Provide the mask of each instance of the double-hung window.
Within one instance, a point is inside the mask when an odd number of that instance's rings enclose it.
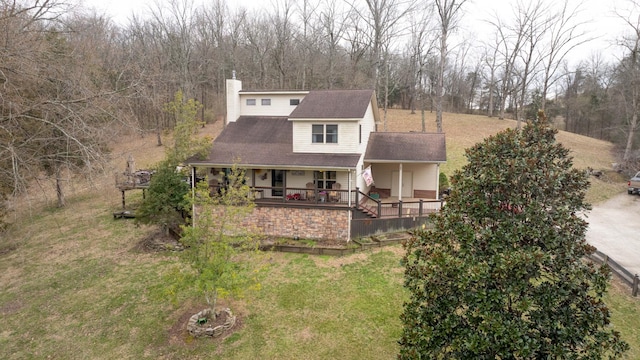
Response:
[[[337,175],[337,171],[314,171],[314,179],[316,183],[318,189],[332,189],[334,184],[336,183]]]
[[[322,124],[312,124],[312,143],[333,143],[338,144],[338,125]]]

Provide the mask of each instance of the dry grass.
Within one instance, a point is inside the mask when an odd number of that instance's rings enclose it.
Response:
[[[623,176],[614,172],[611,164],[615,163],[614,147],[611,143],[563,131],[558,131],[557,140],[571,151],[570,154],[573,158],[575,168],[584,169],[590,168],[604,172],[604,176],[599,179],[591,178],[592,185],[587,194],[587,201],[591,203],[597,203],[605,200],[625,190],[626,180]],[[447,163],[441,166],[441,171],[449,176],[466,164],[465,150],[486,138],[508,128],[515,128],[517,124],[514,120],[503,120],[476,115],[444,113],[443,118],[443,130],[446,135],[447,149]],[[422,131],[422,113],[411,114],[409,110],[390,110],[387,116],[388,122],[388,131],[404,132],[409,131]],[[426,132],[436,132],[435,113],[427,113],[425,115]]]

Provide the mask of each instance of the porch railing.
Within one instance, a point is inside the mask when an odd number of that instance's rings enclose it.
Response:
[[[254,198],[260,202],[276,202],[297,204],[304,203],[323,204],[348,205],[350,195],[354,200],[353,190],[351,193],[347,190],[318,189],[287,187],[255,187]]]
[[[307,204],[341,206],[346,207],[350,205],[374,218],[421,217],[439,211],[442,206],[442,200],[430,199],[419,199],[406,201],[374,198],[364,193],[357,188],[353,190],[316,189],[288,187],[254,187],[255,200],[259,203],[280,203],[294,206]]]
[[[371,216],[377,218],[417,217],[425,216],[431,213],[438,212],[442,206],[443,201],[435,199],[422,199],[406,201],[401,200],[395,201],[386,201],[383,199],[373,198],[367,194],[357,190],[356,195],[356,201],[358,208]]]

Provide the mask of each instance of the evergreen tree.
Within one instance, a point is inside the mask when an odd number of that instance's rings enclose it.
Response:
[[[163,161],[158,166],[152,177],[147,191],[147,195],[139,208],[136,212],[136,221],[147,224],[155,224],[160,226],[167,235],[170,228],[175,228],[184,223],[183,215],[189,208],[189,203],[185,198],[189,191],[189,184],[185,182],[183,174],[177,171],[175,165],[168,161]]]
[[[556,131],[548,127],[542,112],[537,122],[527,124],[522,130],[509,129],[489,138],[467,150],[468,164],[452,176],[452,193],[441,213],[434,217],[434,228],[418,231],[407,244],[405,286],[411,292],[401,317],[404,325],[399,359],[546,359],[550,358],[589,359],[618,356],[629,347],[609,325],[610,313],[602,299],[610,274],[607,266],[597,267],[583,258],[596,250],[585,242],[586,223],[578,214],[590,206],[583,201],[589,183],[584,172],[574,169],[567,149],[555,142]]]

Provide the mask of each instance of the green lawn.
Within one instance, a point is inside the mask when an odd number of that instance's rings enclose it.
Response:
[[[268,266],[262,274],[261,291],[249,293],[245,298],[226,302],[240,317],[237,331],[220,340],[192,340],[184,331],[185,317],[202,309],[205,301],[187,290],[170,296],[166,293],[163,276],[173,269],[177,256],[171,252],[141,253],[136,245],[149,232],[149,228],[137,227],[131,220],[113,220],[108,208],[85,205],[84,200],[62,210],[47,209],[34,218],[26,220],[9,234],[12,240],[3,243],[0,267],[2,290],[0,294],[0,359],[54,358],[65,359],[180,359],[184,358],[253,359],[394,359],[402,326],[399,317],[406,294],[402,286],[401,245],[339,258],[277,253],[266,253],[260,263]],[[612,311],[614,325],[633,346],[628,359],[640,358],[640,335],[636,325],[640,323],[640,300],[631,297],[627,287],[614,286],[608,298]]]

